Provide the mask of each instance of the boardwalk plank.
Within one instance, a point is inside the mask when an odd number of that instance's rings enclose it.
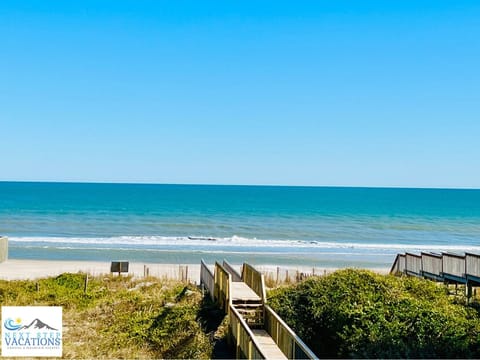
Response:
[[[249,301],[261,301],[261,299],[248,285],[243,282],[233,282],[230,284],[231,288],[231,292],[232,300],[234,301],[238,300]]]
[[[252,332],[262,352],[266,357],[268,359],[288,359],[282,352],[274,341],[268,333],[264,330],[256,329],[252,329]]]

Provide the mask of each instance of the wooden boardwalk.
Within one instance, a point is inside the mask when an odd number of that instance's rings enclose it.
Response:
[[[232,282],[231,285],[231,292],[232,300],[233,302],[238,301],[256,301],[261,302],[262,300],[248,285],[243,282]]]
[[[252,329],[252,332],[259,347],[261,352],[265,355],[267,359],[287,359],[287,358],[280,349],[273,339],[267,332],[266,330],[260,329]]]
[[[439,254],[422,252],[421,254],[406,253],[397,255],[390,272],[392,274],[402,274],[420,277],[448,284],[465,284],[466,294],[469,299],[472,295],[472,287],[476,287],[480,286],[480,255],[469,253],[462,254],[444,253]]]
[[[205,286],[212,297],[229,316],[229,327],[230,341],[235,348],[236,358],[257,359],[318,359],[315,355],[292,330],[267,304],[264,280],[264,275],[248,264],[243,264],[241,275],[229,264],[225,261],[221,264],[216,262],[213,273],[202,260],[201,267],[201,284]]]

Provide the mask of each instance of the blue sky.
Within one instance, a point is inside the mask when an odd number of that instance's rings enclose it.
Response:
[[[480,1],[254,1],[24,1],[0,1],[0,180],[247,184],[436,187],[480,187]]]

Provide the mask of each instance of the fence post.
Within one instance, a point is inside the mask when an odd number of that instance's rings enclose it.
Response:
[[[84,294],[88,293],[87,292],[88,283],[89,279],[88,275],[87,273],[85,277],[84,288]]]

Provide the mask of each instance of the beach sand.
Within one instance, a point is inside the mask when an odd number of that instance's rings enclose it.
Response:
[[[63,273],[69,272],[71,273],[84,272],[95,276],[110,273],[110,262],[65,261],[49,260],[15,260],[13,259],[0,263],[0,279],[7,280],[34,279],[43,278],[51,276],[57,276]],[[199,282],[200,276],[200,264],[180,264],[136,263],[129,262],[129,274],[138,277],[143,277],[147,267],[150,276],[162,277],[166,277],[170,279],[182,279],[182,273],[185,274],[188,265],[188,278],[193,282]]]
[[[59,275],[68,272],[72,273],[83,272],[96,276],[110,273],[110,262],[67,261],[49,260],[24,260],[10,259],[0,264],[0,279],[7,280],[36,279]],[[200,284],[200,264],[172,264],[150,263],[140,263],[130,262],[128,274],[137,277],[144,277],[146,269],[150,275],[157,277],[165,277],[169,279],[184,280],[187,275],[191,282]],[[294,266],[290,267],[271,265],[259,265],[255,266],[258,270],[267,274],[272,278],[276,278],[278,273],[281,279],[288,273],[290,277],[295,277],[297,273],[311,274],[313,272],[318,275],[322,275],[330,273],[339,268],[316,268],[301,266]],[[376,272],[385,274],[388,273],[389,269],[370,269]],[[235,269],[240,270],[240,265],[232,265]],[[210,269],[213,271],[214,264],[209,264]]]

